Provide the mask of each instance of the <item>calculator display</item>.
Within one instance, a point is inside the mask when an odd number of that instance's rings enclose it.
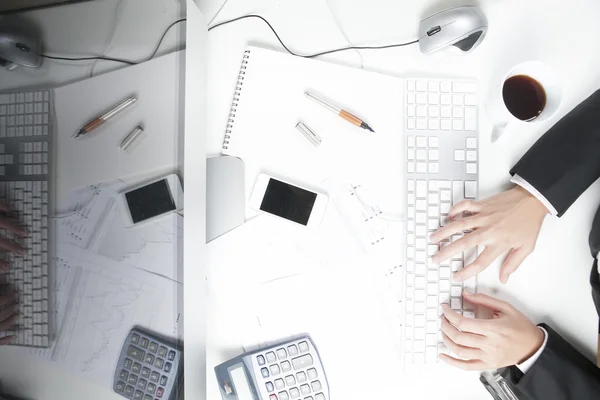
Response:
[[[267,186],[263,200],[260,207],[261,210],[306,226],[309,221],[311,213],[317,197],[317,194],[283,182],[271,178]]]
[[[237,395],[237,400],[255,400],[255,397],[253,396],[242,364],[239,364],[233,368],[229,371],[232,382]]]

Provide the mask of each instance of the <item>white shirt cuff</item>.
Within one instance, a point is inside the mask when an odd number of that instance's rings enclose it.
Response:
[[[551,215],[555,216],[558,214],[556,210],[552,204],[536,189],[530,184],[517,174],[516,174],[511,178],[511,182],[512,182],[520,186],[526,190],[540,201],[548,210]]]
[[[516,367],[524,374],[526,374],[537,360],[545,348],[548,340],[548,334],[546,330],[541,327],[537,327],[544,332],[545,338],[543,343],[537,351],[531,357],[520,364],[517,364]]]

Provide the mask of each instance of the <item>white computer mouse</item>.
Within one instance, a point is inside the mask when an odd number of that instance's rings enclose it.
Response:
[[[423,54],[428,54],[446,48],[450,48],[462,54],[466,54],[476,48],[482,41],[487,31],[488,25],[485,15],[475,6],[461,6],[444,10],[436,13],[422,20],[419,29],[419,43],[420,49]]]

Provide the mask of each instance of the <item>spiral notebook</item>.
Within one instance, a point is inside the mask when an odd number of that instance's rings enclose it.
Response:
[[[384,211],[401,213],[402,199],[400,193],[403,173],[402,152],[404,79],[311,59],[305,59],[274,51],[250,46],[244,53],[223,143],[223,154],[240,157],[246,165],[246,190],[249,197],[259,172],[266,173],[283,178],[300,185],[318,186],[327,179],[366,184],[379,195],[378,203]],[[306,97],[306,90],[314,93],[360,117],[370,124],[376,131],[374,135],[349,123]],[[315,148],[294,126],[301,120],[323,138],[321,145]]]

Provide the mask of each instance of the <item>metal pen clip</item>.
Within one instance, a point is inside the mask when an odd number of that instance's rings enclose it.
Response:
[[[305,124],[301,121],[297,123],[296,127],[316,148],[320,145],[322,141],[321,137]]]

